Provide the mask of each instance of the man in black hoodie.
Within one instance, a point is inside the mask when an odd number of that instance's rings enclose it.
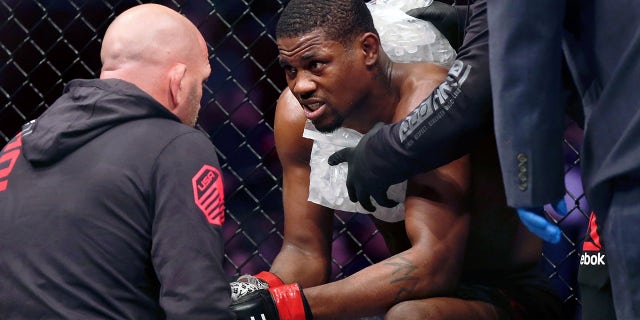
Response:
[[[7,144],[0,154],[0,319],[64,318],[69,319],[105,318],[112,319],[234,319],[229,311],[230,291],[222,268],[223,248],[221,225],[224,220],[223,184],[215,149],[205,135],[194,129],[204,82],[210,74],[206,44],[201,34],[190,21],[173,10],[159,5],[147,4],[129,9],[115,19],[106,32],[101,52],[103,65],[99,79],[71,81],[64,93],[41,117],[25,125],[22,131]]]

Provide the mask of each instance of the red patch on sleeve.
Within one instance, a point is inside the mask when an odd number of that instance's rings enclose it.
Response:
[[[9,142],[4,148],[0,150],[0,193],[6,190],[8,186],[8,178],[13,169],[16,162],[21,152],[22,140],[21,141],[22,133],[18,133],[16,137]]]
[[[192,183],[194,194],[194,198],[196,206],[201,209],[210,224],[221,226],[224,222],[225,217],[224,212],[224,187],[220,171],[215,167],[208,165],[204,165],[192,179]]]

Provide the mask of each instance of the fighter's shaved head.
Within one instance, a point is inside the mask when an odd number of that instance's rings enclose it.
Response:
[[[141,4],[125,11],[117,17],[108,28],[103,39],[101,53],[102,68],[100,78],[116,78],[130,82],[139,87],[175,113],[175,108],[179,103],[180,98],[185,98],[184,94],[179,97],[179,91],[185,79],[199,77],[204,73],[204,78],[208,77],[209,70],[208,55],[205,41],[196,26],[188,19],[170,8],[156,4]],[[179,114],[180,118],[187,123],[195,122],[194,114]],[[199,78],[200,87],[203,80]],[[186,120],[182,117],[194,118]]]

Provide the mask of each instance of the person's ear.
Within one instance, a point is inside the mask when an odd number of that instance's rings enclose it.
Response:
[[[380,39],[376,34],[369,32],[362,34],[360,39],[361,49],[364,55],[365,63],[367,66],[371,66],[375,64],[378,58],[381,48]]]
[[[186,73],[186,64],[178,63],[171,68],[169,72],[169,83],[170,97],[173,107],[174,108],[182,103],[186,99],[187,91],[184,87],[183,83]]]

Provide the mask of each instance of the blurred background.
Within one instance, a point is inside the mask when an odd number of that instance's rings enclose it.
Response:
[[[281,169],[273,138],[273,118],[277,96],[286,85],[283,73],[276,61],[277,53],[274,36],[274,28],[279,14],[288,1],[280,0],[151,1],[117,0],[0,0],[0,149],[18,132],[22,124],[39,116],[60,96],[66,83],[75,78],[96,78],[101,67],[99,59],[100,41],[108,25],[116,15],[137,4],[151,2],[163,4],[180,12],[196,24],[208,43],[212,75],[205,85],[198,128],[207,134],[217,148],[224,174],[227,217],[224,227],[226,259],[225,268],[228,275],[251,274],[268,269],[282,243],[283,219],[281,185]],[[548,212],[564,232],[561,243],[554,246],[546,245],[543,259],[547,272],[572,319],[579,317],[580,301],[576,283],[577,269],[589,212],[580,183],[580,148],[582,133],[574,124],[568,123],[565,141],[567,202],[569,214],[563,218]],[[333,279],[340,279],[387,257],[387,250],[381,237],[367,217],[337,211],[333,241]]]

